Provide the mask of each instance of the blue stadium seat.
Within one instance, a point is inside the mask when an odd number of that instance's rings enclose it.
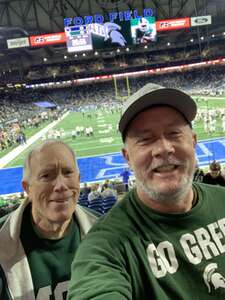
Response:
[[[92,209],[102,214],[103,212],[103,202],[102,197],[97,197],[99,198],[96,198],[88,202],[88,208]]]
[[[88,195],[86,194],[80,194],[78,201],[78,204],[82,206],[88,207]]]
[[[117,199],[115,196],[107,196],[109,197],[104,197],[103,200],[103,213],[105,213],[110,209],[111,209],[112,206],[116,203]]]

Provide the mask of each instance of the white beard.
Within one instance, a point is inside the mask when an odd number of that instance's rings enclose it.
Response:
[[[158,159],[153,162],[149,169],[142,173],[134,171],[135,177],[136,177],[137,187],[140,187],[148,197],[154,201],[164,204],[174,203],[174,204],[179,202],[183,200],[189,191],[192,185],[193,180],[194,168],[188,172],[189,174],[184,175],[181,180],[178,187],[174,188],[168,187],[167,191],[159,191],[157,187],[156,188],[150,183],[146,180],[147,176],[147,174],[153,170],[153,169],[163,165],[170,164],[174,164],[179,166],[184,165],[185,165],[185,162],[183,162],[174,158],[167,158],[166,160]]]

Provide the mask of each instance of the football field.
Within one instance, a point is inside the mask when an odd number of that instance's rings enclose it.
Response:
[[[121,138],[117,128],[118,121],[120,117],[120,112],[116,111],[112,112],[110,106],[108,110],[89,111],[84,114],[80,112],[72,112],[64,119],[58,123],[54,129],[60,131],[60,138],[71,146],[75,151],[78,157],[86,157],[116,152],[120,151],[122,144]],[[216,132],[212,134],[208,134],[204,132],[203,121],[194,122],[194,129],[198,135],[198,140],[210,139],[225,136],[225,134],[222,129],[222,121],[217,117],[217,123]],[[210,109],[225,108],[225,98],[207,97],[209,98],[198,97],[196,101],[199,108]],[[72,132],[77,126],[82,126],[85,128],[91,126],[93,129],[93,136],[87,136],[82,134],[73,139],[72,136]],[[9,163],[7,167],[21,166],[27,153],[31,149],[29,147]],[[42,138],[50,138],[54,136],[54,132],[52,130]],[[36,142],[40,143],[41,139]]]
[[[11,161],[4,168],[0,170],[0,195],[14,193],[22,191],[21,183],[22,175],[22,167],[24,159],[30,149],[36,144],[40,143],[40,141],[46,138],[53,138],[56,132],[60,132],[60,138],[71,146],[77,154],[79,167],[81,175],[81,183],[88,182],[104,181],[106,179],[117,179],[126,165],[126,162],[121,154],[122,141],[117,128],[120,113],[110,110],[87,112],[83,114],[79,112],[71,112],[62,120],[58,122],[56,126],[51,129],[36,142],[27,148]],[[222,124],[220,118],[217,118],[216,133],[208,135],[204,131],[204,127],[201,121],[194,122],[194,129],[198,135],[198,143],[196,149],[196,156],[201,167],[207,167],[209,163],[215,160],[225,164],[225,135],[222,129]],[[206,101],[198,99],[198,106],[209,109],[221,107],[225,108],[225,98],[221,98],[217,99],[213,98]],[[72,132],[78,126],[82,126],[85,128],[91,126],[93,129],[93,136],[88,136],[81,134],[74,138],[72,136]]]
[[[37,143],[40,143],[42,139],[51,138],[55,138],[56,131],[60,131],[60,139],[70,145],[75,151],[78,157],[91,156],[119,151],[121,147],[122,143],[119,133],[117,131],[117,126],[119,115],[119,113],[103,112],[100,111],[83,114],[80,112],[72,112],[55,126],[53,130],[50,130],[47,134],[37,141]],[[6,167],[21,166],[27,153],[34,145],[32,145],[29,147],[16,158],[11,161]],[[72,136],[72,132],[77,126],[85,128],[91,126],[93,129],[93,135],[87,137],[85,133],[80,134],[74,138]]]

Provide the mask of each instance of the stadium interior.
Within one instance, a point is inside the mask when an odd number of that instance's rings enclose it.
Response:
[[[15,207],[24,196],[21,185],[22,167],[24,158],[33,145],[47,138],[61,139],[73,147],[78,155],[78,162],[81,173],[82,190],[88,185],[89,191],[98,184],[102,187],[108,179],[118,198],[126,191],[120,174],[127,166],[120,152],[122,144],[117,124],[120,116],[123,101],[130,95],[147,82],[158,83],[166,87],[173,87],[181,89],[192,95],[198,106],[198,114],[193,126],[199,138],[196,154],[199,166],[206,172],[211,161],[218,161],[225,173],[225,16],[225,4],[223,0],[110,0],[31,0],[0,0],[0,156],[0,207],[1,214]],[[132,43],[126,41],[122,47],[116,43],[107,44],[103,47],[95,46],[88,50],[69,50],[69,38],[65,39],[65,20],[70,20],[71,28],[85,25],[85,16],[92,16],[107,19],[114,12],[114,21],[129,23],[127,13],[140,16],[147,12],[155,18],[156,38],[148,42]],[[104,213],[114,204],[115,198],[96,204],[95,209]],[[83,191],[79,204],[89,206]],[[131,175],[129,184],[131,188],[135,183]]]

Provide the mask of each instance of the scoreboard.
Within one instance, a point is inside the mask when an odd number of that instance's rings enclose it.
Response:
[[[77,26],[65,27],[65,31],[67,48],[68,52],[77,52],[84,51],[93,50],[93,45],[92,41],[91,34],[92,33],[88,32],[87,25],[79,25],[81,26]]]
[[[155,17],[141,17],[143,18],[133,19],[129,21],[108,22],[102,23],[104,24],[95,23],[83,25],[70,26],[66,26],[65,29],[66,40],[68,52],[75,52],[93,50],[98,49],[102,49],[110,47],[123,47],[132,45],[137,44],[143,44],[156,41],[156,26]]]
[[[67,44],[68,52],[72,52],[91,51],[91,50],[117,47],[128,47],[132,45],[154,43],[157,39],[157,32],[187,29],[192,27],[208,25],[212,25],[212,19],[210,15],[205,16],[189,17],[175,19],[155,20],[155,17],[147,15],[143,17],[132,18],[125,20],[114,20],[112,17],[109,22],[101,23],[75,24],[77,25],[66,24],[63,32],[41,34],[32,36],[26,36],[18,38],[7,38],[5,47],[9,49],[28,47],[40,47],[49,46],[57,44]]]

